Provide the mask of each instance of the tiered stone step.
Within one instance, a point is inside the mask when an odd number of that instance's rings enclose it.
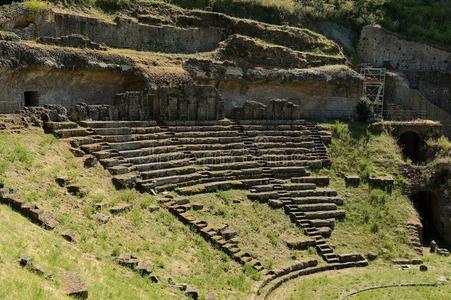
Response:
[[[81,126],[89,128],[109,128],[128,127],[144,127],[155,126],[157,125],[156,121],[81,121],[80,124]]]

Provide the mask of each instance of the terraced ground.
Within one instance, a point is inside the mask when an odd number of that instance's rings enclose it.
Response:
[[[25,210],[2,205],[2,228],[7,228],[0,241],[2,270],[1,291],[7,297],[64,298],[64,291],[59,275],[63,271],[77,272],[86,281],[89,294],[95,298],[149,297],[154,298],[180,298],[186,293],[179,288],[181,282],[197,287],[201,298],[212,292],[222,299],[245,299],[258,292],[277,298],[280,293],[294,297],[309,295],[309,286],[327,296],[352,290],[371,281],[373,277],[386,284],[412,279],[418,272],[423,280],[435,281],[437,276],[449,276],[449,259],[437,257],[424,257],[431,271],[397,271],[389,262],[394,257],[416,258],[405,223],[416,214],[397,186],[390,195],[376,196],[364,182],[358,187],[346,187],[340,174],[348,168],[365,169],[352,164],[367,164],[374,174],[390,172],[396,176],[395,165],[400,158],[399,153],[387,163],[388,155],[396,145],[389,135],[370,135],[343,124],[326,125],[333,135],[327,156],[322,142],[331,138],[324,130],[305,123],[306,131],[299,130],[297,137],[284,125],[277,125],[277,130],[255,131],[257,125],[209,125],[216,130],[195,130],[201,137],[193,138],[190,127],[169,126],[158,129],[165,134],[155,133],[156,124],[144,127],[134,127],[135,134],[107,135],[119,129],[100,128],[98,124],[90,129],[65,124],[60,126],[76,128],[56,129],[56,134],[81,133],[82,138],[58,139],[37,129],[1,134],[1,180],[6,187],[15,189],[10,198],[23,200],[25,204],[35,203],[41,212],[49,213],[57,222],[53,230],[46,230],[29,222],[30,216]],[[90,168],[82,167],[89,156],[77,157],[71,153],[80,154],[68,141],[84,150],[92,149],[103,165],[116,172],[116,184],[130,183],[129,177],[145,175],[134,183],[143,193],[130,189],[116,190],[111,175],[100,165]],[[151,168],[153,155],[122,157],[117,154],[130,153],[144,154],[148,145],[168,151],[156,172]],[[34,274],[20,267],[17,261],[21,255],[31,255],[37,266],[54,275],[52,279]],[[140,263],[149,265],[151,277],[139,275],[136,265],[131,269],[119,263],[132,254]],[[354,266],[369,264],[363,256],[346,254],[375,252],[379,257],[367,267],[351,271],[326,271]],[[378,145],[378,154],[362,152],[365,144]],[[111,145],[139,145],[138,149],[110,150]],[[69,242],[60,236],[68,230],[72,231],[75,241]],[[350,144],[354,150],[365,162],[353,162]],[[261,159],[272,152],[279,152],[278,160]],[[436,288],[432,295],[447,295],[448,289]],[[329,278],[334,275],[324,286],[312,278]],[[385,199],[382,205],[370,205],[379,196]],[[217,155],[219,161],[209,158],[213,150],[225,155]],[[280,152],[292,153],[295,158],[285,166],[289,156]],[[379,270],[395,270],[390,275],[382,276]],[[286,147],[273,148],[282,138]],[[74,186],[79,189],[71,195],[69,186]],[[337,157],[335,153],[347,150],[346,154]],[[313,273],[300,281],[294,278]],[[264,139],[254,133],[266,132]],[[185,166],[177,165],[181,161],[190,161]],[[187,157],[177,157],[181,149]],[[65,187],[57,183],[62,180],[67,180]],[[218,130],[217,126],[226,126],[228,130]],[[147,138],[133,142],[135,136]],[[140,163],[134,164],[124,161],[132,159]],[[318,139],[304,140],[316,135]],[[351,140],[345,145],[347,134]],[[151,195],[158,188],[159,194]]]

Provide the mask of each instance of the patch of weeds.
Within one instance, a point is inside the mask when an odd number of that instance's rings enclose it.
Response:
[[[43,1],[37,0],[28,0],[24,2],[24,4],[25,10],[29,13],[37,13],[46,10],[48,10],[50,7],[48,3]]]
[[[231,196],[225,191],[220,190],[216,192],[215,195],[225,203],[223,204],[229,205],[231,204],[233,200]]]
[[[271,231],[269,232],[268,232],[266,236],[267,236],[270,241],[273,246],[274,244],[274,246],[278,244],[278,236],[275,232]]]
[[[149,197],[145,197],[140,204],[140,208],[142,209],[146,209],[151,205],[156,203],[155,199],[151,196],[147,196]]]
[[[136,209],[132,209],[128,215],[128,217],[132,223],[134,227],[141,227],[144,222],[145,219],[141,209],[135,208]]]
[[[316,248],[314,247],[310,247],[307,249],[307,252],[309,255],[313,255],[317,254]]]
[[[249,276],[249,277],[255,281],[257,281],[261,280],[261,274],[249,264],[246,263],[243,268],[244,268],[244,273]]]
[[[267,269],[272,270],[273,268],[274,263],[273,260],[269,259],[264,259],[263,262],[263,264]]]
[[[117,257],[119,256],[121,252],[119,247],[115,246],[117,247],[114,247],[111,253],[112,258],[113,257]]]

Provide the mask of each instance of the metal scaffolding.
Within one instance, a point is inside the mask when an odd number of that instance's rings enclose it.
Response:
[[[361,68],[361,73],[364,77],[363,86],[363,95],[373,103],[374,118],[379,120],[383,119],[383,108],[384,98],[385,76],[385,68],[376,68],[366,66]]]

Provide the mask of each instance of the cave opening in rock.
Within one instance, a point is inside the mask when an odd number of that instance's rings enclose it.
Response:
[[[25,107],[28,107],[39,106],[39,95],[37,91],[25,91],[24,94],[24,103]]]
[[[400,145],[404,158],[412,160],[413,163],[423,162],[425,159],[424,148],[424,140],[416,132],[408,131],[400,135],[398,139],[398,144]]]
[[[438,199],[434,193],[430,191],[421,191],[412,195],[411,199],[415,207],[419,214],[423,228],[423,238],[422,242],[424,246],[429,246],[432,240],[438,241],[442,240],[441,239],[440,233],[443,232],[443,225],[440,220],[440,204]]]

